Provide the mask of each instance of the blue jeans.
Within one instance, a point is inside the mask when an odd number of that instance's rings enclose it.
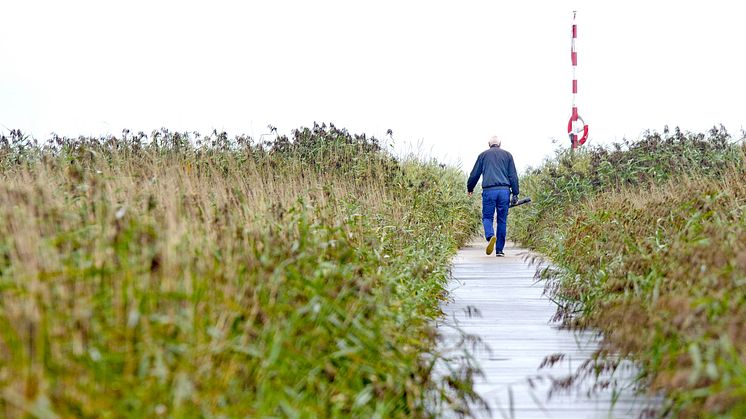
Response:
[[[506,238],[508,212],[510,203],[510,191],[507,189],[495,189],[487,189],[482,191],[482,209],[483,223],[485,234],[487,240],[496,235],[496,242],[495,251],[503,251]],[[496,210],[497,212],[497,233],[493,229],[493,223]]]

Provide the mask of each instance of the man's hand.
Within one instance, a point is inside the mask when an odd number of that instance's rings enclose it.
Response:
[[[471,197],[473,194],[473,192],[468,192],[468,196]]]
[[[514,205],[517,203],[518,199],[518,195],[512,195],[511,202],[511,203],[509,204]]]

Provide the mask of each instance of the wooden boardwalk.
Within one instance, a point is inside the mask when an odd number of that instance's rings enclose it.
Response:
[[[478,411],[478,417],[553,418],[570,418],[639,417],[642,411],[650,406],[650,400],[635,396],[629,384],[635,371],[632,367],[616,372],[617,385],[602,391],[589,392],[595,380],[585,380],[573,390],[548,397],[552,379],[564,379],[596,349],[599,339],[596,333],[561,330],[549,321],[555,313],[555,306],[543,293],[543,285],[534,279],[536,268],[525,262],[526,252],[509,244],[505,248],[506,257],[486,256],[482,242],[476,242],[460,250],[454,261],[450,287],[451,301],[443,307],[446,317],[439,327],[442,348],[452,348],[455,352],[469,349],[486,376],[477,380],[476,390],[490,407]],[[489,349],[481,345],[473,348],[461,341],[462,332],[478,336]],[[547,355],[565,353],[565,359],[551,367],[538,368]]]

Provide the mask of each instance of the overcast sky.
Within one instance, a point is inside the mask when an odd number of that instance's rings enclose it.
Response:
[[[680,125],[684,130],[701,131],[722,123],[734,134],[746,126],[746,8],[741,2],[633,1],[616,2],[586,1],[275,1],[21,1],[0,4],[0,123],[6,128],[19,128],[41,139],[50,134],[119,134],[123,128],[148,131],[164,126],[172,130],[227,130],[230,134],[245,133],[259,137],[270,123],[284,132],[319,121],[382,137],[391,128],[399,148],[414,143],[422,152],[469,169],[491,135],[502,136],[504,148],[512,152],[519,168],[536,165],[553,150],[552,138],[567,145],[566,127],[571,105],[570,29],[573,10],[578,10],[578,110],[589,126],[593,143],[639,137],[644,130]]]

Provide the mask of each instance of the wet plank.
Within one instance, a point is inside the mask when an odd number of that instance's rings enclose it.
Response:
[[[536,268],[527,262],[528,252],[509,243],[505,249],[506,257],[486,256],[482,242],[476,242],[460,250],[454,260],[449,288],[451,300],[442,307],[447,317],[438,325],[441,348],[455,354],[467,350],[477,362],[485,375],[476,380],[476,389],[488,404],[488,408],[477,411],[478,417],[555,418],[572,418],[639,417],[642,411],[655,405],[655,400],[636,394],[630,383],[636,371],[632,364],[615,373],[616,385],[601,391],[593,389],[594,380],[587,380],[570,391],[550,395],[551,380],[565,378],[590,356],[598,345],[600,336],[592,331],[575,332],[560,329],[549,321],[555,313],[555,306],[543,293],[543,284],[533,279]],[[565,359],[550,367],[539,368],[546,356],[556,353],[565,353]],[[483,344],[475,346],[462,340],[463,333],[478,336]]]

